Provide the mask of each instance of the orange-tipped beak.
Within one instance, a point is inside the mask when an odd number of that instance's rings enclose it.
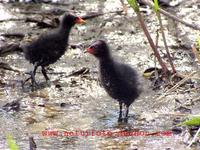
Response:
[[[89,47],[86,49],[88,53],[93,54],[93,49]]]
[[[86,22],[86,21],[79,17],[78,17],[75,22],[75,23],[80,24],[85,24]]]

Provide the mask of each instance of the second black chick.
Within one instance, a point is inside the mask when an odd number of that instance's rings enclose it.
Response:
[[[139,95],[140,94],[140,90],[139,85],[138,76],[135,70],[129,66],[128,65],[117,62],[111,57],[110,53],[109,48],[105,41],[101,40],[99,40],[95,42],[88,48],[87,47],[87,52],[88,52],[94,55],[99,61],[100,76],[101,82],[107,93],[113,98],[119,102],[119,106],[120,108],[118,122],[127,122],[128,120],[129,107]],[[124,104],[126,108],[125,116],[123,119],[122,114],[122,110],[123,104]]]
[[[31,79],[32,83],[32,86],[37,85],[35,78],[36,71],[39,66],[41,66],[43,76],[44,76],[47,82],[49,79],[46,72],[45,67],[56,62],[65,52],[67,50],[69,34],[71,30],[72,27],[76,24],[80,24],[85,23],[85,21],[79,17],[76,16],[71,14],[64,14],[59,25],[59,27],[53,30],[46,33],[40,35],[38,39],[35,40],[29,44],[25,45],[22,46],[23,52],[24,50],[25,57],[28,61],[34,65],[34,70],[27,74],[30,74],[30,78],[26,79],[24,83]]]

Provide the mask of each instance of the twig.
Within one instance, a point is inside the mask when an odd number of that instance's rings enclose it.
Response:
[[[33,15],[31,14],[44,15],[61,15],[65,13],[65,12],[76,13],[76,11],[74,10],[67,9],[53,8],[54,9],[39,11],[29,11],[31,10],[28,11],[20,10],[20,13],[28,15],[30,14]]]
[[[172,59],[168,48],[165,35],[164,30],[164,29],[161,18],[160,11],[158,11],[160,10],[156,11],[156,14],[158,18],[159,22],[162,35],[164,44],[166,51],[169,62],[172,68],[173,73],[175,74],[176,72],[174,65],[172,61]]]
[[[22,52],[23,51],[21,47],[20,48],[20,43],[14,44],[16,43],[11,43],[13,44],[6,44],[0,47],[0,57],[4,57],[10,54],[12,54],[16,52]]]
[[[11,19],[6,19],[0,20],[0,24],[1,22],[14,21],[22,21],[26,19],[24,18],[9,18]]]
[[[158,78],[159,74],[158,76],[158,70],[155,68],[157,68],[157,64],[156,57],[154,57],[154,65],[155,71],[154,69],[155,73],[155,78],[158,79],[159,77]],[[157,29],[157,31],[156,34],[157,32],[156,38],[155,45],[158,50],[159,35],[159,31]]]
[[[120,1],[123,7],[123,10],[127,16],[127,7],[124,2],[125,1],[121,0]]]
[[[187,147],[188,148],[194,143],[197,137],[200,132],[200,127],[192,140]]]
[[[159,30],[157,30],[156,33],[156,39],[155,44],[156,48],[158,48],[159,36]]]
[[[151,37],[149,32],[148,31],[144,22],[144,20],[141,14],[139,13],[141,12],[136,12],[142,28],[146,36],[153,51],[155,55],[158,60],[158,61],[161,66],[164,73],[167,73],[168,71],[168,69],[166,65],[163,61],[157,49],[157,48],[154,43]]]
[[[26,17],[28,18],[17,18],[19,19],[13,18],[2,20],[0,20],[0,24],[1,22],[16,21],[22,21],[29,22],[33,22],[38,24],[38,26],[45,27],[55,28],[57,26],[55,25],[52,23],[53,24],[44,21],[42,20],[38,20],[34,18]]]
[[[79,70],[75,71],[74,71],[65,77],[75,76],[82,75],[80,74],[85,74],[89,72],[89,68],[84,67]]]
[[[196,74],[196,71],[195,71],[191,73],[190,74],[180,81],[175,85],[171,88],[165,92],[159,97],[157,98],[156,102],[159,102],[157,101],[163,102],[159,100],[163,99],[168,93],[169,93],[173,91],[175,89],[176,89],[184,83],[189,79],[195,74]]]
[[[0,68],[11,71],[20,73],[20,71],[11,67],[6,63],[4,63],[0,62]]]
[[[55,28],[57,25],[52,21],[48,22],[43,20],[44,19],[38,20],[34,18],[29,18],[29,17],[25,19],[25,22],[32,22],[37,23],[38,26],[44,28]]]
[[[124,11],[122,10],[115,10],[117,11],[103,12],[91,12],[88,14],[80,17],[83,18],[84,20],[91,19],[101,16],[102,16],[106,14],[116,13],[119,14],[120,14]]]
[[[37,146],[35,142],[33,137],[31,137],[33,136],[29,137],[29,147],[30,149],[28,150],[36,150]]]
[[[43,1],[43,3],[45,3],[49,5],[60,6],[67,6],[74,5],[78,5],[79,2],[78,1],[74,1],[65,3],[57,2],[52,3],[51,1],[45,1],[47,2]],[[66,1],[65,0],[65,2],[66,2]]]
[[[191,24],[182,20],[179,18],[171,14],[160,8],[159,11],[160,9],[160,13],[161,13],[168,17],[181,23],[185,25],[186,26],[190,27],[196,30],[200,30],[200,26],[193,24]],[[153,8],[154,6],[153,2],[152,2],[149,0],[141,0],[142,2],[149,6]]]
[[[192,47],[192,51],[197,59],[198,61],[199,64],[200,62],[200,55],[197,50],[194,44]]]
[[[2,36],[9,37],[13,37],[22,38],[26,35],[22,33],[4,33],[0,35]]]

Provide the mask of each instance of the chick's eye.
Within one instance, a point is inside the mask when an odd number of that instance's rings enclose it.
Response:
[[[95,45],[94,48],[97,49],[98,47],[98,45]]]
[[[96,49],[96,46],[94,45],[90,47],[93,49]]]

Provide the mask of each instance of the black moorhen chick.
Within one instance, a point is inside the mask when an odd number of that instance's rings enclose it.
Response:
[[[30,78],[26,79],[24,83],[31,79],[32,82],[32,86],[37,85],[35,78],[36,70],[40,65],[42,69],[42,73],[46,80],[47,81],[49,81],[49,77],[48,77],[46,72],[45,67],[56,62],[65,52],[67,50],[69,34],[72,27],[76,24],[80,24],[85,23],[85,21],[79,17],[75,16],[76,15],[68,14],[66,12],[62,18],[58,28],[55,29],[51,31],[40,35],[39,38],[29,44],[22,46],[23,52],[24,50],[25,57],[28,61],[34,65],[34,70],[27,74],[30,74]]]
[[[111,57],[110,53],[109,48],[105,41],[101,40],[98,40],[91,45],[87,48],[87,52],[88,52],[94,55],[99,61],[100,75],[100,79],[103,86],[109,95],[113,98],[119,102],[119,106],[120,108],[118,122],[123,122],[123,121],[127,123],[128,119],[129,106],[132,104],[135,99],[139,96],[140,92],[138,77],[138,76],[135,70],[129,66],[128,65],[117,62]],[[122,116],[122,107],[123,103],[126,107],[126,110],[124,119]]]

